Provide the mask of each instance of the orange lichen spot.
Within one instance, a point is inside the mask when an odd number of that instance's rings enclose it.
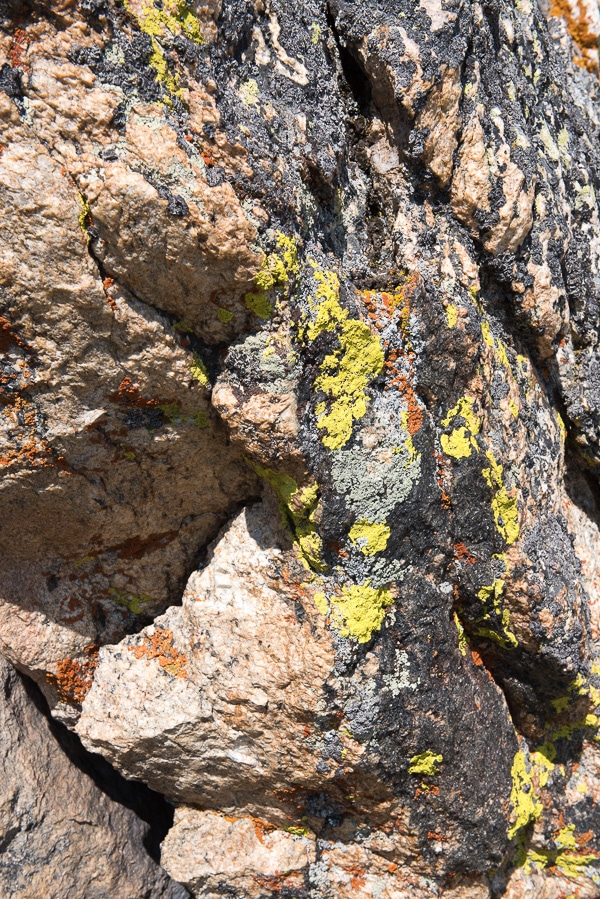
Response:
[[[445,837],[441,834],[436,832],[429,831],[426,837],[430,840],[434,840],[440,842],[445,841]]]
[[[456,543],[454,546],[455,553],[458,560],[467,564],[476,564],[477,560],[475,556],[469,551],[463,543]]]
[[[215,164],[215,160],[208,151],[202,150],[200,154],[204,162],[207,167],[213,167]]]
[[[471,648],[471,652],[473,660],[476,666],[481,667],[483,667],[483,661],[480,655],[476,650],[472,649]]]
[[[7,54],[12,68],[21,68],[25,73],[30,71],[29,66],[25,63],[24,58],[29,42],[29,38],[26,32],[17,26],[14,31],[9,49]]]
[[[258,818],[251,818],[257,839],[264,844],[264,839],[265,835],[273,832],[276,828],[275,826]]]
[[[129,650],[134,652],[136,659],[146,658],[150,660],[158,660],[160,667],[171,675],[183,678],[187,678],[187,657],[173,647],[173,634],[171,630],[159,627],[151,634],[145,635],[141,644],[129,646]]]
[[[154,408],[158,407],[159,403],[158,399],[154,398],[147,399],[143,397],[138,387],[129,376],[125,376],[120,383],[118,389],[108,397],[113,402],[129,406],[133,406],[139,408]]]
[[[387,869],[388,873],[395,874],[398,869],[398,865],[395,863],[390,863],[387,865]]]
[[[93,676],[98,660],[98,644],[92,644],[84,649],[87,657],[82,659],[68,658],[61,660],[57,665],[57,674],[47,674],[47,681],[55,686],[60,702],[81,705],[92,685]]]

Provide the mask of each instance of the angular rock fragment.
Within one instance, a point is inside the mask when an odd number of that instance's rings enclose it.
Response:
[[[0,756],[0,895],[17,899],[60,899],[66,895],[88,899],[132,899],[185,899],[186,891],[171,880],[147,854],[144,845],[147,827],[134,813],[108,798],[89,777],[76,767],[57,742],[44,716],[31,699],[20,678],[7,662],[0,658],[0,726],[2,737]]]

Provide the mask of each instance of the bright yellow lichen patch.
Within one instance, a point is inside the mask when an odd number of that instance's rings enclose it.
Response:
[[[343,587],[340,594],[331,596],[328,601],[323,593],[317,593],[314,599],[317,609],[323,614],[329,614],[332,623],[341,636],[354,639],[359,643],[368,643],[375,632],[379,630],[385,618],[386,608],[393,604],[393,599],[388,589],[384,588],[374,589],[368,580],[364,585],[354,585]]]
[[[462,397],[442,421],[443,427],[449,427],[455,419],[462,418],[465,424],[454,428],[449,435],[442,434],[440,440],[443,451],[448,455],[454,458],[467,458],[471,456],[474,448],[476,452],[479,448],[475,438],[481,429],[481,420],[475,413],[473,409],[473,399],[468,397]]]
[[[506,609],[502,610],[502,603],[501,599],[505,584],[504,580],[498,578],[490,585],[483,586],[478,592],[478,596],[483,605],[484,611],[482,622],[492,622],[492,613],[495,619],[495,628],[479,624],[473,631],[478,635],[492,640],[504,648],[516,648],[518,644],[517,638],[510,628],[510,612]],[[502,630],[497,632],[498,624]]]
[[[520,530],[516,497],[510,497],[502,479],[503,466],[498,463],[491,451],[486,451],[486,457],[489,463],[489,467],[482,470],[483,477],[488,485],[494,492],[491,505],[497,529],[509,546],[517,540]]]
[[[317,484],[301,489],[293,478],[287,475],[275,472],[270,469],[253,464],[254,469],[258,475],[268,481],[275,490],[279,498],[281,510],[285,523],[292,530],[302,563],[308,569],[319,572],[325,571],[327,567],[321,559],[323,545],[314,522],[314,516],[319,500],[319,489]]]
[[[372,556],[385,550],[391,532],[389,527],[384,523],[374,523],[362,518],[354,524],[350,530],[349,535],[352,542],[359,546],[365,556]]]
[[[125,0],[125,7],[135,18],[141,31],[151,37],[152,47],[149,63],[156,73],[156,81],[164,85],[169,94],[182,98],[183,92],[179,86],[178,77],[170,72],[166,56],[159,41],[169,32],[173,37],[182,35],[200,46],[204,40],[197,17],[185,0],[163,0],[160,10],[151,0]]]
[[[456,306],[451,303],[447,303],[446,310],[447,324],[450,329],[456,326],[458,319],[458,310]]]
[[[379,338],[371,333],[370,328],[360,320],[350,318],[348,311],[341,306],[339,299],[340,281],[333,271],[321,271],[315,263],[311,261],[317,286],[315,301],[311,306],[316,313],[315,319],[299,330],[299,337],[311,340],[324,333],[338,334],[339,347],[324,358],[314,385],[316,390],[323,392],[327,399],[316,406],[317,428],[328,431],[321,441],[328,449],[339,449],[347,443],[352,434],[353,422],[363,417],[367,410],[366,387],[382,370],[384,363],[384,354]]]
[[[456,612],[455,611],[453,616],[455,625],[457,629],[458,635],[458,645],[459,651],[463,657],[466,657],[468,649],[468,641],[465,632],[464,628]]]
[[[439,770],[439,766],[443,761],[443,756],[440,754],[436,754],[430,751],[426,751],[413,756],[410,760],[408,769],[408,773],[413,774],[434,776]]]
[[[510,799],[515,817],[515,821],[508,831],[508,838],[512,839],[520,830],[539,818],[543,811],[543,807],[535,792],[531,773],[528,767],[524,753],[520,749],[515,755],[511,771],[512,781],[512,786]]]
[[[190,372],[195,379],[204,387],[209,387],[209,376],[205,365],[197,353],[193,353],[193,361],[190,367]]]
[[[299,267],[296,243],[294,239],[278,231],[277,240],[277,247],[282,252],[278,253],[265,254],[260,270],[254,280],[257,290],[246,294],[244,300],[247,307],[259,317],[265,319],[269,318],[274,308],[272,297],[274,292],[286,289],[291,277],[298,275]]]

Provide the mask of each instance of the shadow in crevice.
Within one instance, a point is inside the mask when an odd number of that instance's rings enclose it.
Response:
[[[125,779],[101,756],[88,752],[83,746],[78,736],[52,717],[47,703],[43,695],[35,683],[25,675],[20,674],[28,696],[36,707],[47,720],[52,734],[73,765],[92,779],[97,787],[111,800],[129,809],[148,825],[148,830],[143,842],[148,855],[160,865],[160,846],[173,824],[174,808],[162,795],[155,792],[142,783]]]

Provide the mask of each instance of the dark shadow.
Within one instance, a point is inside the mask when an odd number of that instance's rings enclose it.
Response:
[[[160,865],[160,846],[173,824],[174,808],[161,794],[155,792],[140,782],[126,780],[102,756],[86,751],[77,735],[52,718],[47,702],[37,685],[29,678],[19,673],[29,698],[48,721],[50,729],[57,742],[70,760],[81,772],[90,777],[98,788],[113,801],[131,810],[143,821],[147,823],[149,828],[143,842],[145,848],[149,855],[156,863]]]

